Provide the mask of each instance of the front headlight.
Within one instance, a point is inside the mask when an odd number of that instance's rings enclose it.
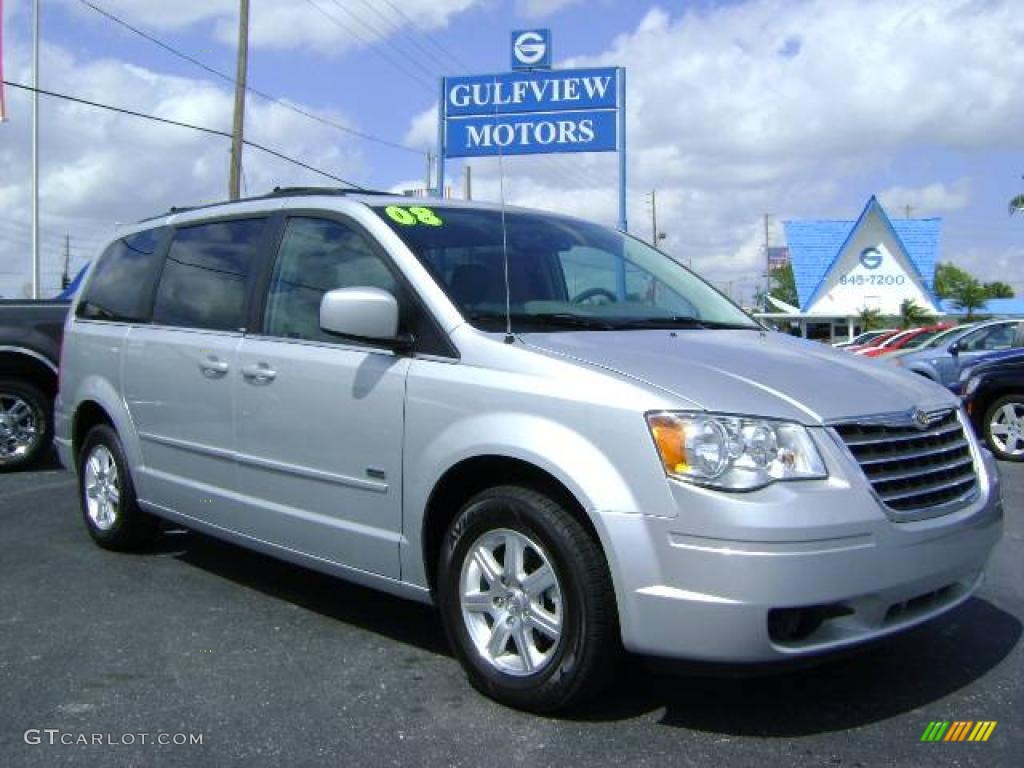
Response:
[[[670,476],[684,481],[725,490],[743,491],[756,489],[780,480],[818,479],[827,477],[824,463],[807,430],[799,424],[753,418],[700,413],[654,412],[647,415],[647,422],[666,472]]]
[[[963,394],[968,397],[974,394],[980,383],[982,377],[974,376],[969,379],[963,389]]]

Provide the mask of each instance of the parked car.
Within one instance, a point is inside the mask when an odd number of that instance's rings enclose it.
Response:
[[[972,366],[964,383],[964,398],[966,410],[978,434],[983,437],[990,449],[998,458],[1010,461],[1024,461],[1024,350],[1015,350],[1009,353],[989,356]]]
[[[856,353],[862,350],[878,346],[901,332],[899,329],[888,329],[864,344],[858,345],[853,345],[843,348],[843,351]]]
[[[909,371],[919,374],[950,388],[956,387],[961,368],[983,355],[994,351],[1024,346],[1024,321],[1003,319],[984,322],[967,327],[962,327],[944,338],[941,345],[924,347],[915,352],[894,358],[891,362]]]
[[[57,369],[62,332],[69,305],[67,301],[38,301],[0,300],[0,473],[26,468],[51,449],[53,434],[53,402],[58,386]]]
[[[951,327],[948,323],[930,326],[909,329],[891,337],[878,346],[870,347],[860,350],[857,354],[869,357],[878,357],[890,354],[904,348],[914,348],[930,338]]]
[[[831,345],[835,348],[840,349],[855,346],[859,347],[868,344],[870,341],[887,332],[886,330],[876,330],[863,332],[850,340],[841,342],[836,342]]]
[[[128,229],[102,253],[67,323],[56,419],[60,459],[77,470],[83,521],[97,545],[132,550],[150,539],[162,518],[379,589],[438,606],[444,629],[473,686],[504,703],[537,712],[558,709],[592,696],[613,671],[620,648],[642,655],[730,662],[780,661],[834,651],[904,630],[950,610],[973,594],[1001,530],[1003,513],[996,464],[961,420],[958,398],[931,382],[762,327],[698,276],[635,237],[578,219],[522,209],[347,192],[281,190],[269,196],[161,216]]]
[[[976,368],[989,363],[1013,358],[1024,355],[1024,347],[1001,350],[985,354],[976,358],[969,364],[962,367],[959,374],[959,380],[956,386],[951,388],[954,394],[961,395],[967,382],[971,377]]]

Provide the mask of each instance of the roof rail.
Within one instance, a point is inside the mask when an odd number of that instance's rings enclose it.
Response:
[[[385,191],[360,188],[347,188],[306,186],[284,187],[274,187],[273,191],[262,196],[264,198],[290,196],[321,195],[348,195],[352,194],[365,195],[394,196],[396,194]]]
[[[138,223],[150,221],[170,215],[216,207],[237,203],[263,200],[281,197],[303,196],[360,195],[395,196],[399,194],[385,191],[359,188],[323,187],[308,186],[282,187],[278,186],[268,193],[232,200],[219,201],[203,205],[191,206],[172,206],[167,212],[142,219]]]

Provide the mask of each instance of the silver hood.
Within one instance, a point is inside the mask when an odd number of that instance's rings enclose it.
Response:
[[[634,330],[630,331],[535,333],[522,335],[523,342],[534,349],[605,369],[661,389],[706,410],[792,420],[810,425],[858,416],[907,411],[915,407],[930,408],[955,406],[959,403],[950,392],[926,379],[896,367],[781,333],[731,330]]]

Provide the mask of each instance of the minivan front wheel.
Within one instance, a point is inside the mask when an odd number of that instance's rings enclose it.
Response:
[[[92,428],[85,437],[79,457],[78,474],[80,504],[88,532],[97,544],[107,549],[129,551],[138,549],[150,541],[157,531],[157,519],[138,508],[134,487],[117,433],[109,425],[99,425]]]
[[[598,544],[574,516],[550,497],[525,487],[507,486],[486,490],[469,501],[456,517],[445,538],[439,564],[438,597],[446,632],[473,685],[484,694],[511,706],[537,712],[548,712],[567,707],[598,690],[613,673],[619,642],[614,594],[605,559]]]

